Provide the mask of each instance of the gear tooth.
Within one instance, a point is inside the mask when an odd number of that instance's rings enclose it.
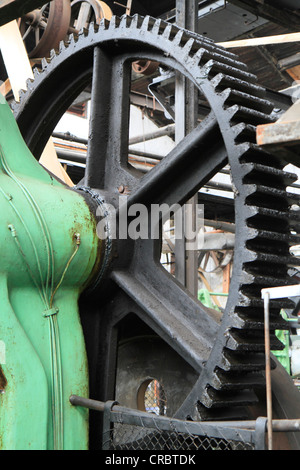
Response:
[[[120,22],[121,24],[121,19],[118,17],[114,15],[111,19],[109,25],[109,29],[114,29],[119,28]]]
[[[262,98],[257,97],[252,94],[247,93],[236,90],[233,88],[227,88],[221,92],[221,96],[226,97],[226,104],[234,103],[250,107],[254,110],[269,114],[272,110],[274,106],[268,101]]]
[[[156,19],[148,15],[142,19],[142,24],[141,29],[148,31],[150,31],[152,29],[156,22]]]
[[[132,17],[125,14],[123,15],[122,15],[120,20],[120,24],[119,26],[123,28],[127,28],[131,26],[132,18]]]
[[[167,38],[165,39],[173,40],[173,39],[176,34],[178,30],[175,26],[170,23],[168,23],[165,28],[162,34],[162,37]]]
[[[92,33],[92,35],[95,31],[95,26],[96,26],[94,22],[90,22],[92,23],[89,23],[88,29],[88,33]]]
[[[36,67],[34,67],[33,71],[34,79],[36,79],[40,74],[39,69]]]
[[[70,42],[70,35],[68,36],[63,40],[64,46],[65,49],[69,46]],[[62,51],[63,53],[64,48]]]
[[[242,143],[248,142],[250,148],[251,144],[255,144],[256,142],[256,127],[249,124],[241,123],[237,123],[239,124],[235,125],[231,128],[232,130],[235,142],[238,146],[239,142],[244,142]]]
[[[77,33],[72,33],[69,38],[69,44],[75,44],[78,40],[80,36],[85,36],[86,34],[86,30],[87,29],[83,28]]]
[[[20,89],[18,92],[19,97],[19,101],[21,101],[25,95],[27,90],[25,89]]]
[[[199,66],[200,64],[201,63],[206,52],[206,50],[202,47],[200,47],[193,55],[194,59],[197,63]]]
[[[191,38],[186,42],[186,43],[183,48],[184,52],[187,56],[194,55],[192,52],[194,47],[196,44],[196,43],[195,39]],[[195,54],[198,50],[198,47],[195,51]]]
[[[72,33],[69,37],[69,45],[70,45],[75,43],[75,35]],[[80,30],[78,34],[81,35],[83,34],[83,30]]]
[[[42,57],[41,66],[42,64],[42,69],[45,69],[47,67],[48,63],[45,57],[43,59]]]
[[[185,32],[182,30],[178,30],[173,40],[173,41],[174,46],[183,46],[183,44],[182,44]]]
[[[107,18],[102,18],[99,23],[99,28],[106,30],[108,29],[110,24],[111,20],[105,19]]]
[[[143,18],[139,15],[138,14],[134,14],[132,17],[132,19],[131,26],[136,28],[139,29],[142,27],[143,23]]]
[[[214,59],[210,59],[207,63],[206,66],[210,68],[210,73],[214,75],[214,76],[220,73],[223,73],[224,75],[228,74],[237,79],[248,81],[249,83],[253,84],[257,81],[257,77],[251,73],[245,70],[241,70],[240,68],[232,66]]]
[[[51,49],[50,52],[49,57],[51,61],[57,54],[55,50],[56,49]]]
[[[227,88],[225,89],[221,92],[219,93],[220,97],[222,97],[223,106],[225,106],[225,104],[232,92],[232,89],[231,88]]]
[[[158,20],[155,20],[152,30],[154,34],[161,34],[162,30],[162,24],[164,25],[163,21],[160,19],[156,19]]]
[[[27,78],[26,81],[26,89],[24,91],[28,90],[28,89],[32,88],[32,84],[34,83],[34,78]]]
[[[87,28],[83,27],[79,33],[79,35],[81,35],[85,37],[89,35],[90,30],[93,31],[94,31],[94,24],[93,22],[89,23],[89,24]],[[74,34],[73,33],[74,41],[77,42],[78,40],[78,35]]]
[[[59,48],[58,49],[60,54],[65,48],[65,44],[63,40],[61,40],[59,44]]]
[[[241,71],[248,72],[248,69],[246,65],[235,58],[228,57],[221,54],[219,50],[215,49],[215,50],[210,52],[212,57],[215,61],[225,65],[234,68],[232,69],[237,69]]]

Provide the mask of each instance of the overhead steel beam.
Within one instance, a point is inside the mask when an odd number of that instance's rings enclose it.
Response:
[[[298,14],[294,12],[290,12],[280,7],[277,8],[268,4],[262,3],[261,1],[245,0],[227,0],[228,2],[233,4],[250,12],[268,20],[274,23],[282,26],[290,30],[298,31],[300,18]]]
[[[300,54],[299,52],[297,53],[292,55],[288,57],[282,59],[278,61],[278,67],[281,71],[286,70],[290,68],[295,67],[300,65]]]
[[[276,4],[281,8],[287,8],[293,10],[298,10],[300,9],[300,5],[298,0],[268,0],[267,3],[272,3],[272,2]]]
[[[44,0],[0,0],[0,27],[7,23],[23,16],[27,13],[35,9],[42,7],[44,4],[49,3]]]

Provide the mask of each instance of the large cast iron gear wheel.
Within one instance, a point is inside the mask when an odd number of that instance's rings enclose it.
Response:
[[[265,383],[263,374],[265,365],[264,349],[262,288],[293,283],[288,274],[289,266],[299,265],[300,261],[290,254],[290,245],[299,243],[299,215],[290,206],[299,204],[298,196],[288,193],[286,189],[295,179],[295,175],[284,170],[286,162],[256,146],[255,132],[257,124],[270,122],[271,104],[264,99],[264,91],[235,55],[218,46],[208,39],[154,18],[134,16],[102,21],[99,27],[93,26],[61,45],[59,53],[53,53],[50,61],[44,62],[41,74],[36,70],[34,82],[29,81],[27,90],[13,109],[21,131],[32,152],[38,159],[57,122],[78,94],[92,81],[92,102],[87,164],[84,184],[78,190],[101,205],[103,201],[117,205],[119,186],[129,188],[128,204],[184,203],[229,162],[234,195],[236,233],[233,271],[226,309],[221,317],[197,301],[170,275],[159,264],[159,242],[151,240],[119,240],[109,247],[111,258],[107,259],[105,274],[101,268],[102,279],[92,292],[86,292],[81,301],[81,315],[86,338],[91,378],[91,397],[103,400],[114,398],[117,342],[120,336],[133,345],[145,332],[139,325],[147,325],[156,336],[187,364],[188,372],[194,371],[194,382],[186,395],[177,397],[175,417],[198,419],[240,419],[255,415],[254,409]],[[206,118],[187,136],[148,174],[141,177],[128,163],[128,134],[129,94],[131,62],[140,60],[151,60],[187,76],[209,103],[210,111]],[[279,417],[299,417],[299,395],[288,375],[278,365],[274,375],[274,387]],[[273,350],[282,348],[275,335],[275,329],[285,328],[279,311],[283,307],[290,307],[292,302],[272,301],[270,306],[271,346]],[[292,399],[292,412],[287,412],[286,408]]]

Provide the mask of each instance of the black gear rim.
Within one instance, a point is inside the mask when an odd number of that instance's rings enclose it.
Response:
[[[28,90],[22,94],[20,103],[12,106],[25,141],[37,159],[58,120],[93,75],[94,108],[92,115],[85,185],[95,191],[102,187],[102,194],[111,203],[117,195],[107,189],[122,184],[132,188],[129,201],[147,204],[158,202],[153,196],[163,184],[165,190],[158,193],[161,200],[184,202],[216,172],[228,159],[234,188],[236,235],[234,265],[228,302],[221,322],[207,309],[197,302],[173,279],[157,267],[155,245],[146,241],[136,242],[134,249],[127,246],[128,257],[112,263],[107,272],[108,285],[118,286],[115,296],[103,306],[101,315],[88,315],[91,326],[87,334],[87,348],[94,341],[90,354],[94,397],[102,399],[111,393],[107,379],[101,393],[96,392],[101,386],[96,375],[111,376],[114,362],[107,352],[114,341],[113,330],[117,321],[124,318],[126,313],[133,312],[149,325],[199,373],[199,379],[176,413],[178,417],[190,417],[194,419],[220,419],[249,417],[248,407],[257,401],[256,389],[264,386],[263,370],[265,366],[263,330],[263,306],[260,294],[261,288],[292,283],[288,275],[289,266],[299,265],[299,260],[290,255],[289,246],[299,243],[300,237],[290,232],[299,228],[299,215],[290,209],[292,204],[300,204],[297,196],[287,193],[286,188],[296,179],[294,175],[283,170],[286,163],[256,146],[255,132],[257,124],[270,122],[271,104],[264,99],[264,89],[256,85],[256,79],[235,56],[207,39],[151,17],[128,16],[105,21],[61,45],[59,53],[52,53],[51,61],[44,61],[42,73],[36,71],[34,82],[28,81]],[[211,113],[165,160],[140,181],[125,166],[124,153],[127,143],[123,128],[127,110],[123,97],[129,81],[129,62],[143,59],[157,61],[184,74],[200,89],[210,104]],[[275,329],[284,327],[279,310],[291,303],[272,301],[270,307],[271,346],[273,350],[282,348],[275,337]],[[111,115],[96,112],[107,103],[105,96],[111,93],[111,84],[116,77],[114,95],[111,99]],[[97,346],[93,337],[99,323],[106,336],[98,331]],[[209,153],[205,159],[198,158],[200,147]],[[105,139],[108,126],[103,117],[111,118],[109,136]],[[99,369],[99,357],[102,353],[106,356]],[[105,167],[107,154],[111,154],[109,165]],[[116,99],[121,111],[117,114]],[[99,165],[100,154],[104,163]],[[172,301],[169,292],[177,299]],[[96,154],[99,162],[95,167]],[[95,305],[89,308],[95,312]]]

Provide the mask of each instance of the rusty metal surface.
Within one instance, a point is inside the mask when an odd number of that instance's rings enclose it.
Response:
[[[79,31],[83,28],[88,28],[90,22],[91,23],[100,24],[100,21],[104,18],[110,20],[112,16],[112,11],[106,3],[98,0],[88,0],[84,1],[80,0],[75,0],[71,2],[71,26]]]
[[[264,124],[257,126],[256,133],[256,139],[259,146],[263,147],[277,155],[288,163],[291,163],[300,168],[300,155],[299,151],[300,137],[300,121],[298,118],[298,110],[300,102],[293,105],[279,120],[274,123],[269,124]]]
[[[272,124],[261,125],[257,127],[257,141],[258,145],[290,144],[295,144],[300,142],[300,121],[291,121],[289,122],[280,122]]]
[[[272,105],[265,100],[265,90],[255,84],[255,78],[237,58],[205,38],[181,31],[176,27],[155,19],[123,16],[89,29],[77,40],[72,39],[35,77],[35,82],[23,96],[20,104],[13,106],[23,136],[37,158],[56,123],[80,91],[89,84],[93,67],[92,100],[88,160],[83,187],[76,188],[89,194],[98,194],[105,202],[117,204],[116,188],[129,187],[128,208],[137,202],[148,207],[153,203],[184,203],[217,172],[229,161],[233,183],[236,189],[235,208],[236,239],[234,272],[231,282],[230,296],[221,323],[169,276],[157,267],[158,246],[154,240],[114,240],[113,257],[101,282],[89,296],[81,299],[81,309],[91,373],[91,395],[102,400],[114,394],[118,331],[123,334],[120,324],[126,325],[125,337],[132,328],[136,337],[145,333],[143,323],[199,373],[199,379],[188,396],[179,394],[177,417],[197,415],[204,419],[230,419],[247,415],[247,407],[258,399],[253,390],[265,386],[261,372],[264,368],[263,311],[260,290],[266,284],[284,285],[289,282],[288,267],[294,260],[288,253],[291,234],[288,221],[298,215],[290,210],[286,187],[295,181],[295,175],[284,171],[281,160],[254,145],[256,125],[271,122]],[[182,71],[194,79],[194,83],[203,89],[213,112],[157,166],[141,179],[125,169],[128,155],[128,113],[131,70],[128,60],[158,60],[164,67]],[[278,316],[283,303],[274,301],[272,305],[272,350],[281,348],[274,334],[275,329],[282,328],[282,319]],[[93,447],[97,439],[97,423],[93,421]],[[293,240],[299,241],[298,234]]]
[[[22,18],[20,25],[20,29],[30,58],[40,58],[47,57],[52,49],[57,49],[61,40],[62,40],[66,37],[70,25],[71,15],[71,6],[69,0],[54,0],[44,7],[44,11],[36,11],[37,15],[40,15],[40,20],[36,22],[34,17],[32,21],[28,22],[28,18]]]
[[[5,215],[0,224],[1,245],[7,247],[1,252],[0,297],[1,308],[0,319],[0,444],[1,450],[52,449],[87,449],[88,415],[70,414],[70,408],[66,403],[71,392],[78,387],[86,394],[88,389],[88,377],[84,339],[78,315],[78,293],[91,281],[98,258],[98,250],[101,244],[96,236],[96,221],[84,199],[56,179],[36,162],[22,139],[8,104],[1,97],[0,104],[0,138],[1,142],[0,163],[0,201],[1,213]],[[6,196],[9,187],[10,197]]]

